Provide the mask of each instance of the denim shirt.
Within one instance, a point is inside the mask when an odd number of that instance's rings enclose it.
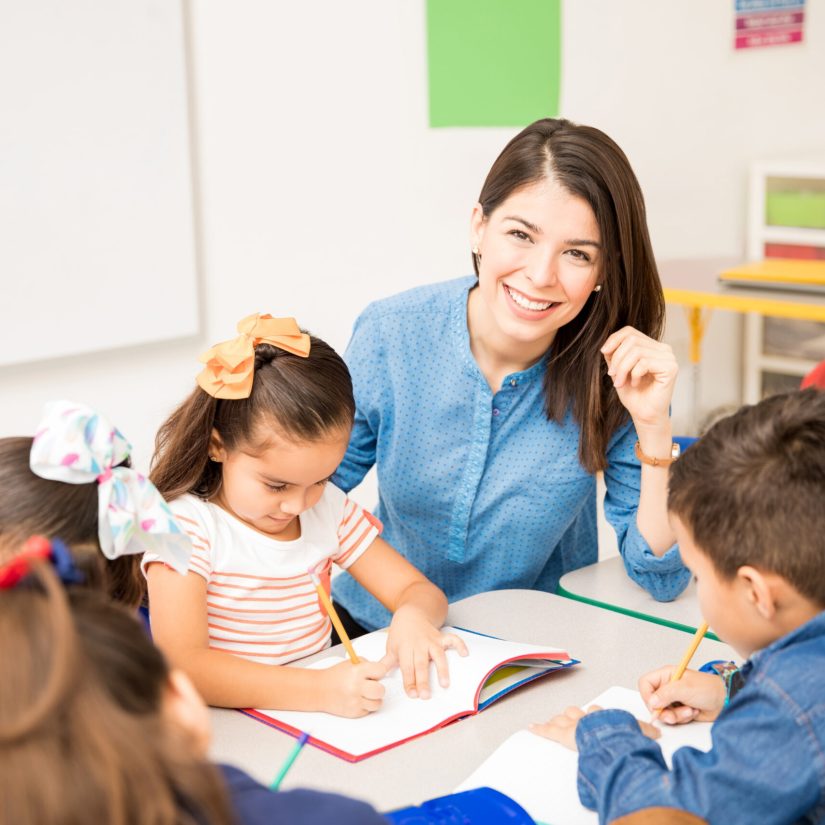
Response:
[[[472,277],[421,287],[372,304],[359,317],[345,355],[354,383],[357,411],[349,448],[332,481],[347,492],[359,483],[372,465],[377,463],[379,498],[376,514],[385,526],[384,538],[444,591],[450,601],[493,589],[520,588],[554,591],[562,574],[597,561],[596,480],[578,461],[579,427],[569,412],[562,422],[547,421],[543,383],[547,356],[527,369],[507,376],[494,394],[471,353],[467,321],[467,295],[477,280]],[[605,514],[614,527],[628,574],[660,601],[674,599],[690,581],[675,545],[662,558],[654,555],[636,525],[640,486],[640,465],[633,452],[637,435],[630,420],[611,437],[607,456]],[[348,575],[333,580],[334,597],[366,628],[387,626],[391,615]]]
[[[712,823],[758,823],[764,825],[787,823],[825,823],[825,611],[753,656],[742,668],[744,684],[712,726],[712,748],[707,754],[687,746],[674,752],[671,771],[667,768],[658,744],[641,733],[635,719],[624,711],[606,710],[587,715],[578,724],[576,738],[580,754],[578,786],[582,804],[598,811],[601,824],[648,806],[667,806],[689,811]]]

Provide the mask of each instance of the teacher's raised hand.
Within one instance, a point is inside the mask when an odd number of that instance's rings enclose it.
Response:
[[[612,379],[620,401],[630,414],[636,427],[657,427],[669,421],[669,409],[678,372],[678,365],[671,347],[644,334],[632,327],[627,326],[610,335],[601,349],[608,367],[608,374]]]

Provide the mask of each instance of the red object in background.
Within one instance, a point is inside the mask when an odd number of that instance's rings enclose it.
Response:
[[[807,245],[794,245],[788,244],[766,243],[764,247],[764,253],[766,258],[777,258],[811,260],[825,260],[825,248]]]
[[[825,390],[825,361],[820,363],[804,377],[801,383],[801,388],[803,389],[813,387],[818,389]]]

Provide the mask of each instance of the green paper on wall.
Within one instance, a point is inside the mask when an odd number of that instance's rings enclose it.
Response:
[[[560,0],[427,0],[427,18],[430,126],[523,126],[539,118],[557,116],[560,82]]]

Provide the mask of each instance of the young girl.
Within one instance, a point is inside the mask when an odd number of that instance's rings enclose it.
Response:
[[[434,660],[441,685],[447,685],[446,647],[466,653],[458,638],[438,632],[448,609],[444,595],[379,537],[380,524],[327,481],[343,458],[353,421],[354,403],[349,373],[341,358],[326,343],[301,332],[294,320],[254,314],[238,323],[239,337],[211,348],[201,359],[206,365],[193,392],[160,428],[151,476],[191,538],[195,548],[187,577],[177,576],[151,554],[145,555],[153,635],[174,663],[188,672],[210,705],[319,710],[355,717],[379,709],[384,690],[379,680],[398,662],[408,695],[429,697],[429,662]],[[345,569],[393,613],[385,658],[380,662],[343,663],[325,670],[276,667],[324,649],[330,641],[330,622],[319,602],[312,578],[320,579],[328,591],[332,562]]]
[[[30,535],[58,536],[70,543],[81,560],[88,583],[100,585],[113,598],[135,608],[141,601],[146,587],[139,570],[140,553],[151,549],[177,570],[186,571],[192,544],[179,528],[167,506],[150,481],[129,467],[131,445],[104,417],[84,405],[63,401],[48,403],[34,437],[0,438],[0,561]],[[107,564],[99,564],[101,552]]]
[[[62,578],[73,583],[80,574],[67,551],[56,542],[50,549],[47,542],[19,555],[0,569],[0,659],[3,663],[3,678],[0,682],[0,821],[19,824],[101,822],[123,825],[259,825],[279,821],[306,825],[333,820],[346,825],[377,825],[384,820],[366,804],[335,795],[308,791],[271,792],[234,767],[211,765],[206,758],[210,718],[202,701],[183,673],[171,671],[132,613],[90,589],[73,589],[67,594],[61,586]]]

